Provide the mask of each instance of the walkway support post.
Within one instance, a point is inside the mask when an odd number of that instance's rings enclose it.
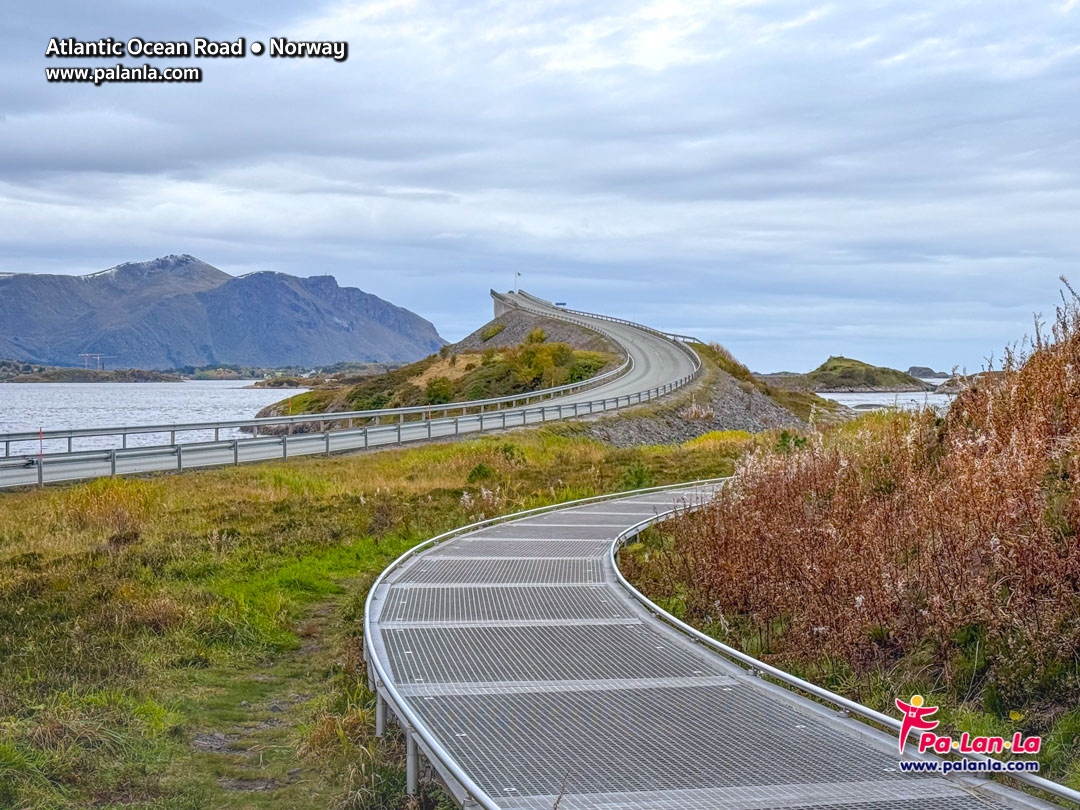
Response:
[[[410,727],[407,732],[407,794],[414,797],[418,791],[418,750],[415,735]]]
[[[381,693],[376,690],[376,730],[375,728],[376,737],[380,738],[386,735],[386,702]]]

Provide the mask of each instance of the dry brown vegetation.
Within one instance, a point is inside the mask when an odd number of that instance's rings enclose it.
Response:
[[[1080,310],[1075,299],[1059,310],[1049,338],[1038,334],[1024,351],[1006,353],[1002,374],[986,376],[960,394],[944,417],[932,411],[875,415],[807,437],[783,434],[773,446],[749,453],[739,464],[733,484],[709,509],[679,519],[662,544],[627,555],[626,565],[653,593],[693,621],[743,647],[819,678],[874,698],[874,673],[890,672],[893,691],[910,682],[950,695],[957,707],[1009,722],[1026,712],[1028,724],[1052,737],[1046,751],[1053,769],[1077,781],[1080,716],[1074,711],[1080,691],[1077,660],[1080,653],[1080,548],[1077,541],[1080,511]],[[888,706],[890,695],[875,695],[882,707]]]

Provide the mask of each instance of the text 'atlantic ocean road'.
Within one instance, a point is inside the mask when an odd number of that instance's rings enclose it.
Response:
[[[267,45],[260,41],[252,41],[249,47],[244,36],[232,41],[214,41],[204,38],[196,38],[192,41],[152,41],[137,37],[125,40],[109,37],[91,41],[55,37],[50,39],[44,55],[49,58],[118,59],[128,58],[139,59],[173,58],[180,59],[217,58],[241,58],[266,54],[271,58],[296,58],[328,59],[341,64],[348,59],[348,41],[291,41],[285,37],[271,37]],[[111,82],[202,82],[203,68],[192,66],[172,66],[160,67],[147,63],[133,65],[118,64],[107,66],[45,67],[47,82],[90,83],[96,86]]]

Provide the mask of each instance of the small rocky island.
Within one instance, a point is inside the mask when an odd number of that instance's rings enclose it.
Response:
[[[936,386],[897,369],[875,366],[856,360],[840,356],[833,356],[813,371],[803,374],[784,372],[755,375],[761,380],[771,385],[792,390],[802,390],[817,393],[855,393],[930,392],[935,390]]]
[[[0,359],[0,382],[23,383],[88,383],[121,382],[125,383],[142,382],[182,382],[183,378],[174,374],[141,369],[103,370],[69,367],[48,366]]]

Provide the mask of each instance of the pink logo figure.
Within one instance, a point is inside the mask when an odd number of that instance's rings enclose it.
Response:
[[[906,740],[911,729],[916,729],[927,731],[934,729],[939,725],[939,721],[926,719],[938,710],[938,706],[923,706],[924,698],[917,694],[912,696],[910,703],[906,703],[899,699],[895,700],[896,705],[903,714],[902,728],[900,732],[899,747],[900,753],[903,753]]]

